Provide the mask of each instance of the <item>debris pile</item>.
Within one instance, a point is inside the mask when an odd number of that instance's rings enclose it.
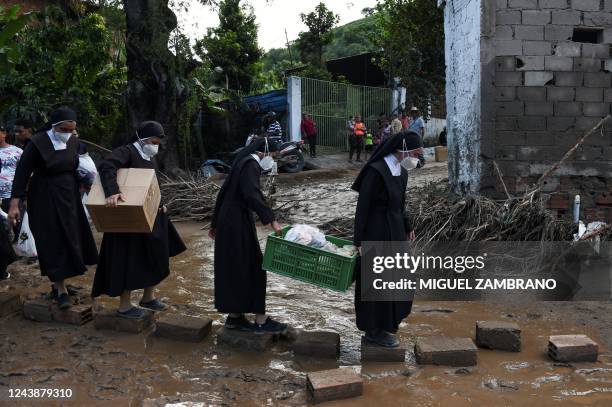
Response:
[[[164,175],[160,176],[160,188],[162,196],[162,204],[166,206],[169,215],[173,221],[206,221],[212,217],[214,210],[216,198],[219,188],[217,185],[208,179],[191,173],[189,176],[181,177],[173,180]]]

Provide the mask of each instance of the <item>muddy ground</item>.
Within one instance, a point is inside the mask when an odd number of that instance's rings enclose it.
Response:
[[[361,371],[365,378],[364,395],[359,398],[327,404],[342,406],[400,405],[421,406],[514,406],[536,403],[540,406],[612,406],[612,306],[609,302],[539,303],[509,306],[489,303],[461,302],[418,302],[399,330],[400,341],[410,350],[406,363],[359,363],[360,334],[354,327],[353,292],[337,293],[268,273],[268,306],[270,314],[296,327],[331,330],[342,334],[341,356],[338,361],[296,357],[289,351],[286,343],[279,340],[269,352],[253,353],[216,346],[214,334],[199,344],[181,343],[156,338],[146,333],[138,335],[95,330],[91,323],[80,327],[27,321],[17,313],[0,320],[0,394],[13,387],[72,388],[74,395],[65,405],[215,405],[306,405],[305,374],[310,371],[341,367]],[[179,224],[190,250],[172,260],[172,275],[160,286],[158,295],[172,307],[169,311],[214,319],[213,331],[221,326],[224,317],[213,310],[212,244],[201,224]],[[339,166],[331,169],[306,171],[298,176],[280,176],[276,200],[288,204],[290,221],[317,224],[354,212],[356,194],[349,188],[357,170],[356,166]],[[416,338],[439,334],[474,337],[475,320],[498,319],[518,322],[523,330],[523,352],[513,353],[479,350],[477,368],[417,367],[411,348]],[[562,333],[585,333],[601,344],[600,358],[597,363],[567,365],[554,363],[546,357],[547,336]],[[21,261],[11,266],[12,280],[0,284],[0,291],[15,290],[27,295],[47,291],[50,284],[39,276],[36,265]],[[410,187],[430,182],[444,182],[447,167],[437,164],[411,173]],[[94,269],[85,276],[74,280],[74,284],[89,290]],[[55,405],[59,402],[22,402],[18,405]],[[263,246],[268,229],[259,226],[258,230]],[[102,299],[98,305],[116,306],[112,299]]]

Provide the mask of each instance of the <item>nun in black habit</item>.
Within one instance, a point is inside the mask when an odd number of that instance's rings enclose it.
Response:
[[[422,148],[421,138],[416,132],[405,130],[382,143],[375,151],[370,159],[363,168],[352,186],[359,194],[355,216],[354,233],[354,244],[360,249],[363,241],[395,241],[414,240],[414,235],[408,215],[405,210],[405,193],[408,177],[408,169],[415,168],[419,161],[417,157]],[[411,311],[412,301],[362,301],[361,294],[360,258],[356,274],[355,303],[357,329],[365,332],[365,337],[369,342],[380,346],[395,347],[399,344],[394,335],[400,323]]]
[[[281,233],[281,227],[274,219],[274,214],[266,204],[260,188],[260,178],[262,169],[267,170],[272,162],[270,157],[277,149],[277,145],[274,141],[261,137],[239,152],[233,162],[232,168],[217,197],[214,213],[209,234],[214,240],[215,307],[220,313],[229,313],[225,324],[226,328],[260,333],[269,332],[277,333],[285,331],[287,326],[274,320],[266,315],[265,303],[266,291],[266,272],[262,268],[263,258],[257,235],[253,213],[254,211],[264,225],[269,225],[277,233]],[[255,314],[255,323],[251,323],[245,316],[245,312]]]
[[[131,301],[131,290],[144,289],[142,298],[139,303],[140,307],[158,311],[166,310],[166,305],[154,297],[154,288],[170,274],[169,258],[184,252],[186,247],[162,206],[159,210],[151,233],[104,233],[100,251],[100,260],[96,271],[91,297],[97,297],[103,294],[113,297],[120,296],[120,303],[117,312],[120,316],[128,318],[141,318],[144,312],[142,308],[134,307]],[[117,171],[121,168],[142,168],[158,170],[154,159],[164,135],[164,129],[157,121],[147,121],[140,124],[135,136],[130,143],[114,150],[99,166],[99,175],[107,199],[106,203],[108,207],[116,207],[123,199],[117,181]]]
[[[85,273],[87,265],[97,264],[97,249],[81,200],[77,170],[79,162],[78,141],[73,135],[76,129],[77,114],[68,107],[61,107],[52,112],[49,124],[31,137],[31,142],[27,144],[18,164],[13,184],[11,206],[8,217],[11,222],[17,222],[21,217],[20,203],[26,199],[30,228],[35,240],[41,272],[43,276],[47,276],[53,284],[52,293],[62,310],[71,306],[65,280]]]

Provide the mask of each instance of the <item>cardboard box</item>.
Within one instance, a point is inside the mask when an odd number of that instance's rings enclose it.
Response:
[[[155,171],[151,169],[142,169],[131,168],[127,169],[119,169],[117,173],[117,182],[125,202],[120,202],[117,208],[107,208],[105,195],[99,177],[97,177],[88,196],[87,207],[96,229],[100,232],[129,233],[151,233],[158,211],[161,200],[161,194]]]
[[[447,161],[448,159],[448,148],[444,146],[438,146],[436,147],[435,148],[435,158],[436,162],[440,162]]]

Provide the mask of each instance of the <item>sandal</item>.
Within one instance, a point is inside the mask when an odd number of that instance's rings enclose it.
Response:
[[[167,309],[167,305],[157,299],[156,299],[146,302],[140,301],[139,305],[144,308],[146,308],[155,311],[162,311],[166,309]]]

